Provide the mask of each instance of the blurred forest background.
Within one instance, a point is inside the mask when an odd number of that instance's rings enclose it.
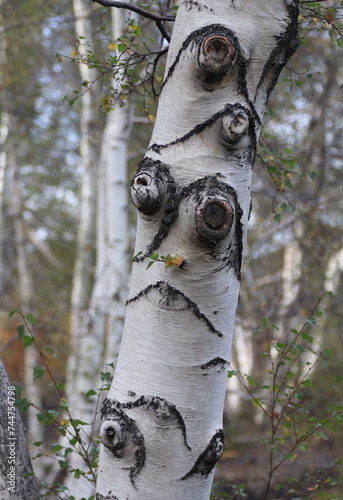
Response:
[[[120,339],[135,235],[135,214],[128,195],[128,185],[148,144],[153,127],[167,44],[153,22],[124,11],[111,11],[89,1],[0,0],[0,353],[12,384],[23,387],[22,395],[33,404],[23,413],[32,455],[40,454],[33,464],[49,495],[51,481],[67,484],[71,493],[84,466],[65,452],[60,472],[53,467],[52,451],[62,452],[54,444],[64,437],[35,415],[53,415],[63,428],[62,411],[67,404],[73,417],[90,424],[99,405],[98,396],[88,391],[106,386]],[[227,445],[217,475],[219,484],[245,484],[233,490],[218,486],[218,495],[226,493],[229,498],[262,498],[271,462],[271,434],[276,455],[286,458],[278,469],[281,494],[274,489],[273,498],[343,498],[342,476],[343,442],[342,430],[343,338],[343,126],[343,4],[341,0],[321,2],[300,2],[300,48],[284,71],[268,105],[252,185],[253,203],[232,358],[225,415]],[[268,418],[263,411],[270,404],[269,393],[279,355],[283,358],[278,372],[287,380]],[[18,325],[24,321],[18,313],[8,316],[15,309],[29,316],[28,325],[53,376],[53,382],[35,345],[26,345]],[[141,7],[160,15],[173,15],[176,9],[168,2],[140,2]],[[283,368],[290,362],[284,347],[292,344],[291,335],[303,342],[301,354],[292,356],[291,368]],[[295,421],[303,433],[310,432],[305,445],[301,443]],[[165,21],[166,31],[172,30],[172,22]],[[293,450],[293,440],[302,447]],[[96,440],[96,432],[85,439]]]

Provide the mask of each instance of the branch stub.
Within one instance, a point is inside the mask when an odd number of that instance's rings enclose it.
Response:
[[[205,38],[201,44],[199,56],[199,65],[208,77],[213,78],[217,76],[222,76],[229,73],[235,62],[237,57],[236,51],[228,37],[219,34],[215,34]]]

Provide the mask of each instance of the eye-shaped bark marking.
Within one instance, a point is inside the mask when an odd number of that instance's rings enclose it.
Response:
[[[118,435],[117,442],[121,443],[123,439],[119,440],[127,431],[131,432],[132,426],[136,427],[137,431],[143,440],[142,444],[144,445],[144,439],[141,433],[139,432],[133,419],[129,418],[124,412],[125,409],[131,409],[142,408],[148,411],[152,409],[155,419],[164,425],[177,426],[181,431],[186,448],[191,451],[191,447],[188,445],[186,427],[182,416],[176,406],[165,399],[155,396],[142,396],[133,402],[121,403],[112,399],[105,399],[101,412],[103,421],[102,427],[103,431],[102,436],[102,441],[105,447],[111,437],[111,433],[103,436],[111,426],[111,420],[115,420],[120,423],[125,420],[124,429]],[[112,425],[114,434],[116,430]],[[122,444],[118,448],[123,449]],[[145,446],[144,451],[145,454]]]
[[[167,144],[152,144],[148,149],[160,154],[163,149],[179,144],[184,143],[192,137],[200,133],[214,125],[216,121],[220,119],[221,121],[222,132],[227,142],[236,142],[247,133],[250,136],[253,149],[256,150],[257,140],[254,122],[255,118],[255,111],[245,107],[240,103],[238,102],[234,104],[227,104],[224,109],[220,110],[207,120],[197,125],[185,135]],[[247,121],[245,129],[245,120]],[[252,162],[250,166],[254,166]]]
[[[228,37],[221,34],[214,33],[204,39],[199,49],[198,60],[199,66],[204,73],[207,79],[212,80],[217,79],[221,80],[223,76],[229,74],[237,59],[237,51]]]
[[[101,411],[103,422],[100,430],[101,440],[108,452],[113,454],[117,459],[126,458],[132,458],[133,464],[129,469],[129,476],[132,484],[135,486],[135,478],[144,466],[146,458],[146,450],[143,436],[139,430],[134,420],[129,417],[120,409],[119,405],[111,405],[110,400],[106,399],[104,403]]]
[[[211,243],[215,244],[227,236],[231,229],[234,218],[234,210],[231,205],[229,200],[224,198],[221,192],[219,190],[218,192],[209,196],[205,193],[196,207],[195,212],[196,231],[201,237]]]
[[[135,296],[127,300],[126,305],[138,300],[156,290],[159,292],[159,297],[156,305],[162,309],[179,310],[190,310],[197,318],[205,323],[209,331],[215,334],[219,337],[223,337],[223,334],[215,328],[211,321],[200,311],[196,303],[179,290],[163,281],[159,281],[154,284],[152,284],[142,290]]]
[[[224,433],[222,428],[215,433],[206,449],[199,456],[191,470],[180,479],[182,480],[186,480],[191,477],[197,475],[208,476],[217,463],[221,457],[223,453],[224,449]]]
[[[171,188],[171,178],[169,172],[169,168],[160,161],[154,161],[146,157],[142,162],[139,163],[137,172],[131,184],[130,194],[134,205],[139,211],[146,215],[151,215],[157,211],[161,203],[162,199]]]

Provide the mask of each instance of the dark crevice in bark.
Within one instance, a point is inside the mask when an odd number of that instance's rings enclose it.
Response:
[[[219,367],[219,372],[224,370],[225,368],[229,363],[228,361],[222,358],[218,357],[217,357],[199,366],[203,370],[210,370],[210,369]]]
[[[104,420],[110,419],[112,414],[124,413],[123,410],[145,407],[146,410],[153,410],[155,417],[160,420],[169,421],[171,426],[174,421],[175,421],[182,434],[184,443],[187,449],[191,451],[191,448],[187,441],[187,435],[185,423],[181,414],[174,404],[170,403],[166,399],[155,396],[142,396],[133,402],[121,403],[112,399],[105,399],[101,412],[103,421]],[[145,454],[144,456],[144,462],[145,460]]]
[[[218,337],[223,337],[223,334],[217,330],[209,319],[202,313],[200,311],[196,303],[189,298],[182,292],[178,290],[164,281],[159,281],[156,283],[148,286],[126,302],[127,305],[138,300],[148,295],[152,290],[158,290],[162,297],[159,303],[159,307],[163,309],[169,309],[174,310],[187,309],[193,312],[193,313],[200,321],[204,322],[211,333],[218,335]],[[180,307],[180,300],[184,303],[184,307]],[[174,305],[178,302],[177,306]]]
[[[191,470],[180,479],[182,480],[186,480],[193,476],[197,475],[204,476],[208,476],[218,461],[221,457],[224,449],[224,433],[222,429],[219,429],[214,435],[211,440],[209,444],[206,448],[199,456]]]

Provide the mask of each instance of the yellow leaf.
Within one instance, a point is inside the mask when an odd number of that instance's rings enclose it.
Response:
[[[68,420],[64,419],[60,422],[61,427],[62,426],[64,426],[68,424]]]
[[[110,43],[108,46],[109,49],[113,51],[115,51],[117,48],[118,44],[116,43]]]
[[[78,52],[76,51],[72,51],[71,53],[71,57],[74,57],[78,55]]]
[[[176,255],[175,257],[167,256],[165,262],[165,267],[168,268],[173,266],[177,266],[180,267],[185,260],[184,257]]]
[[[154,122],[155,120],[155,118],[153,114],[148,114],[147,116],[149,120],[149,121]]]
[[[128,26],[128,29],[131,31],[136,31],[137,27],[137,26],[136,24],[132,24]]]

